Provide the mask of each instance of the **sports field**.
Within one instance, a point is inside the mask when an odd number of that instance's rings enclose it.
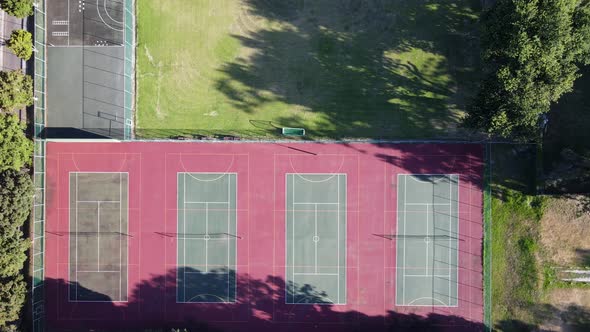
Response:
[[[157,326],[185,326],[217,331],[388,331],[411,327],[415,330],[458,331],[483,331],[482,248],[482,193],[483,153],[481,145],[450,144],[436,145],[412,144],[259,143],[225,142],[210,143],[164,142],[47,142],[47,190],[45,286],[45,312],[48,328],[73,330],[104,329],[133,330]]]
[[[402,138],[456,137],[465,98],[477,74],[474,70],[479,57],[475,30],[479,1],[471,0],[456,1],[312,0],[168,0],[164,1],[137,1],[137,93],[136,132],[139,137],[165,137],[194,134],[235,134],[239,136],[273,136],[279,127],[304,127],[310,137],[327,138],[360,137]]]

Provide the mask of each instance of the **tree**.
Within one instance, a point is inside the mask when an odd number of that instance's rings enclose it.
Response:
[[[18,18],[24,18],[33,14],[33,0],[2,0],[1,8],[9,14]]]
[[[10,323],[18,320],[20,313],[25,301],[25,296],[27,291],[26,284],[23,279],[22,275],[10,278],[0,278],[0,331],[7,331],[10,327]]]
[[[34,189],[32,180],[28,173],[19,171],[7,170],[0,173],[0,230],[4,230],[2,234],[5,234],[7,228],[11,227],[18,230],[22,227],[30,212],[32,204]]]
[[[33,48],[32,39],[32,34],[25,30],[19,29],[13,31],[10,38],[7,43],[8,48],[14,52],[18,57],[24,60],[27,60],[31,57]]]
[[[15,330],[15,325],[11,323],[17,320],[24,304],[26,291],[26,284],[21,273],[27,257],[26,252],[29,247],[29,241],[23,237],[22,227],[30,212],[33,199],[33,183],[28,173],[14,170],[0,171],[0,331]]]
[[[33,103],[33,83],[32,78],[28,75],[26,75],[19,70],[15,70],[13,71],[0,71],[0,108],[8,111],[32,105]]]
[[[573,83],[578,76],[579,64],[590,64],[590,0],[499,0],[482,17],[482,55],[485,65],[485,76],[475,97],[468,107],[464,124],[491,134],[524,139],[537,139],[540,117],[549,111],[550,105],[555,102],[565,93],[571,91]]]
[[[4,234],[0,234],[0,276],[9,277],[17,276],[22,269],[27,256],[26,255],[26,251],[29,247],[29,242],[23,238],[23,234],[20,230],[16,231],[14,229],[8,228],[0,231],[9,231]]]
[[[14,114],[0,114],[0,171],[4,171],[10,169],[15,170],[19,170],[28,163],[31,159],[33,148],[33,142],[27,138],[24,131],[25,127]]]

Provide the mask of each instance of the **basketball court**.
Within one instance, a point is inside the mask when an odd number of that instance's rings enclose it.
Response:
[[[123,138],[125,125],[126,81],[131,78],[126,76],[132,65],[125,60],[125,45],[132,41],[126,41],[125,26],[125,0],[47,0],[47,62],[52,64],[47,69],[47,137],[75,138],[80,137],[102,137]]]
[[[165,142],[87,143],[49,142],[47,146],[46,303],[47,325],[56,328],[139,328],[156,324],[177,325],[189,321],[226,331],[278,331],[318,329],[341,331],[361,327],[384,331],[418,321],[448,331],[483,331],[482,250],[482,148],[478,145],[349,144],[323,143],[200,143]]]

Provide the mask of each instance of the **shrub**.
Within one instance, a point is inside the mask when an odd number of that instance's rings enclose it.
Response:
[[[33,0],[2,0],[1,8],[9,14],[18,18],[24,18],[33,14]]]
[[[19,29],[13,31],[7,43],[8,48],[16,54],[20,58],[27,61],[31,57],[33,50],[32,34],[25,30]]]
[[[23,279],[22,275],[10,278],[0,278],[0,331],[15,331],[14,325],[10,323],[18,320],[20,313],[25,301],[25,296],[27,291],[26,284]]]
[[[0,71],[0,108],[4,110],[9,111],[29,106],[33,104],[33,81],[31,77],[18,70],[12,71]]]
[[[19,170],[30,162],[33,149],[33,142],[27,138],[24,131],[25,127],[14,114],[0,114],[0,171],[11,170]]]

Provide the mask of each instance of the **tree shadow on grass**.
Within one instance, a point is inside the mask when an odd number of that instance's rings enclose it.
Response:
[[[471,0],[456,2],[419,0],[413,1],[355,0],[336,1],[272,0],[244,0],[237,23],[244,34],[234,36],[249,52],[222,66],[222,78],[216,82],[217,89],[228,97],[236,109],[256,115],[261,108],[288,107],[269,120],[283,126],[306,128],[311,136],[340,139],[353,137],[398,138],[457,137],[457,127],[465,101],[477,80],[478,40],[476,29],[476,16],[479,10],[479,1]]]
[[[370,315],[354,310],[344,311],[333,305],[294,305],[286,304],[287,289],[291,289],[299,295],[307,298],[320,300],[324,299],[322,292],[310,284],[290,285],[280,277],[268,276],[263,279],[254,278],[247,274],[238,274],[236,280],[236,303],[198,303],[176,304],[177,284],[187,281],[174,269],[170,269],[166,275],[157,275],[148,280],[143,280],[130,291],[129,297],[130,301],[126,303],[79,303],[67,302],[67,292],[62,291],[70,286],[62,279],[46,279],[48,331],[116,330],[137,331],[148,328],[152,330],[168,330],[172,328],[185,328],[189,331],[318,331],[405,331],[483,331],[483,324],[470,321],[458,316],[444,314],[444,310],[421,315],[388,311],[386,315]],[[225,282],[224,274],[214,273],[205,278],[191,280],[200,284],[187,286],[202,289]],[[184,272],[200,272],[186,267]]]
[[[590,267],[590,249],[583,249],[579,248],[575,250],[577,257],[577,261],[579,265],[579,266],[586,267]]]

